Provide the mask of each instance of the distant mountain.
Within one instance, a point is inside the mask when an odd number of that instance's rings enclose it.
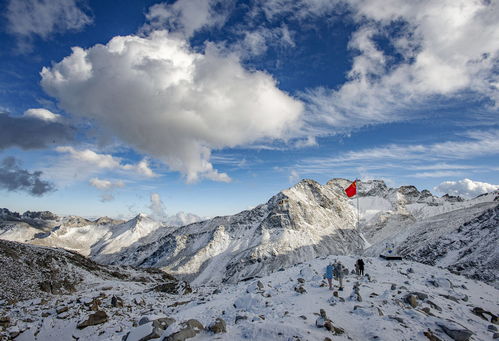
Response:
[[[79,217],[58,217],[48,212],[31,212],[20,215],[5,209],[0,210],[0,238],[41,245],[63,247],[90,257],[99,263],[160,267],[195,284],[206,283],[234,282],[266,274],[319,256],[358,254],[378,256],[387,243],[394,243],[396,251],[409,258],[428,264],[435,264],[493,284],[497,282],[497,253],[494,247],[497,242],[497,225],[496,218],[498,191],[469,200],[451,196],[436,197],[427,190],[420,191],[414,186],[390,188],[382,180],[358,181],[359,199],[348,199],[343,191],[352,182],[345,179],[333,179],[322,185],[312,180],[304,180],[294,186],[275,195],[266,203],[231,216],[218,217],[180,227],[158,222],[142,214],[126,222],[103,218],[92,221]],[[356,229],[357,221],[357,201],[360,209],[360,231]],[[187,221],[190,216],[178,217]]]

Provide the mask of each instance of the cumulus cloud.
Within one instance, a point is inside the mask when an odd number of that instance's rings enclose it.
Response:
[[[20,167],[19,161],[12,157],[5,157],[1,163],[0,168],[0,188],[10,191],[23,191],[34,196],[42,196],[47,193],[56,190],[53,184],[47,181],[41,179],[42,172],[40,171],[29,172],[29,171]]]
[[[52,0],[48,1],[44,0],[10,0],[7,5],[5,15],[7,22],[7,31],[12,34],[17,36],[19,40],[19,48],[22,50],[29,50],[32,39],[36,36],[46,39],[55,33],[59,33],[67,31],[77,31],[94,21],[84,8],[82,1],[76,0]]]
[[[61,107],[71,114],[96,120],[106,129],[139,151],[157,157],[168,165],[171,170],[181,172],[188,182],[195,182],[201,178],[229,182],[231,177],[214,169],[210,161],[211,150],[245,145],[264,139],[287,139],[300,129],[300,119],[303,109],[302,103],[280,90],[271,76],[263,72],[246,70],[236,56],[223,54],[209,43],[204,53],[193,52],[184,39],[174,37],[165,31],[155,31],[144,37],[134,36],[117,36],[106,45],[96,45],[88,49],[74,48],[72,54],[53,66],[43,68],[41,84],[46,92],[57,99]]]
[[[475,181],[466,178],[458,181],[447,181],[443,182],[434,188],[437,192],[444,193],[455,196],[459,196],[467,198],[472,198],[482,194],[494,191],[499,189],[499,185],[496,185],[483,182]]]
[[[146,15],[147,22],[141,30],[148,32],[160,29],[165,29],[179,33],[187,37],[191,37],[195,32],[204,28],[223,25],[227,18],[228,10],[230,7],[230,2],[219,0],[178,0],[172,4],[162,3],[156,4],[150,7]]]
[[[19,147],[23,149],[41,149],[46,148],[50,145],[68,142],[74,139],[75,129],[65,124],[41,118],[41,115],[46,115],[51,112],[39,111],[41,109],[36,109],[37,111],[28,111],[23,117],[15,117],[5,114],[0,114],[0,149],[5,149],[11,147]]]
[[[40,108],[33,108],[25,111],[24,114],[25,117],[30,117],[38,119],[49,122],[53,122],[57,121],[61,119],[61,116],[50,111],[46,109]]]
[[[170,226],[182,226],[196,222],[200,221],[204,219],[192,213],[183,212],[183,211],[178,212],[174,215],[167,215],[166,207],[158,193],[151,193],[150,198],[150,203],[149,208],[151,211],[150,217],[158,221],[161,221]]]
[[[149,208],[151,211],[151,217],[154,219],[159,220],[163,220],[167,217],[166,208],[166,207],[162,201],[160,195],[157,193],[151,193],[150,198],[150,203]]]
[[[122,159],[109,154],[97,153],[89,149],[78,150],[70,146],[60,146],[56,148],[57,152],[69,154],[72,159],[72,163],[73,167],[78,168],[81,166],[88,167],[99,170],[116,170],[129,171],[148,177],[153,177],[158,176],[149,167],[147,159],[144,159],[136,164],[123,164]],[[102,182],[94,181],[94,183],[100,183],[102,186]]]

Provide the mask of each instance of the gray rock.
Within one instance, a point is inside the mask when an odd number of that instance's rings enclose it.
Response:
[[[226,321],[221,318],[217,318],[214,323],[210,325],[207,329],[212,332],[216,334],[221,333],[226,333]]]
[[[473,333],[469,330],[458,327],[454,325],[450,325],[450,324],[446,325],[441,323],[437,323],[438,326],[449,336],[454,340],[457,341],[465,341],[469,340]]]
[[[248,319],[248,317],[243,315],[236,315],[235,320],[235,324],[238,324],[239,321],[246,320]]]
[[[198,321],[194,319],[191,319],[181,324],[182,328],[182,329],[166,337],[165,340],[170,341],[183,341],[189,338],[191,338],[195,336],[204,329],[203,325]]]
[[[397,287],[396,284],[391,284],[391,290],[396,290]]]
[[[145,316],[141,318],[138,323],[139,326],[143,325],[149,322],[150,322],[150,321],[149,317]]]
[[[493,332],[497,332],[498,330],[496,326],[492,325],[488,325],[488,330]]]

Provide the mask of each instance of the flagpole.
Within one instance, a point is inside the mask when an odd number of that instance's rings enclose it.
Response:
[[[360,183],[357,178],[356,180],[357,186],[357,207],[358,213],[357,218],[357,229],[359,233],[360,231],[360,210],[359,201],[360,187]]]

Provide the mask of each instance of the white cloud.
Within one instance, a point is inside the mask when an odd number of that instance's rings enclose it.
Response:
[[[299,173],[295,170],[291,170],[290,174],[288,178],[288,181],[293,184],[299,182],[297,181],[301,178],[300,177]]]
[[[120,180],[114,181],[107,180],[103,179],[100,179],[96,177],[89,180],[90,185],[96,188],[101,191],[100,197],[102,202],[106,202],[113,201],[115,197],[113,193],[116,188],[121,188],[125,186],[124,182]]]
[[[30,41],[34,36],[38,36],[44,39],[48,38],[55,33],[71,30],[80,30],[85,26],[92,23],[92,18],[81,8],[82,1],[76,0],[52,0],[48,1],[38,0],[10,0],[6,7],[7,31],[12,34],[16,35],[19,39],[19,47],[22,49],[30,49]]]
[[[165,31],[156,31],[145,37],[131,36],[115,37],[106,45],[96,45],[88,49],[74,48],[72,54],[50,68],[46,67],[42,69],[42,86],[47,93],[58,99],[60,106],[71,114],[89,118],[101,122],[102,126],[139,151],[150,154],[164,161],[172,170],[181,172],[189,183],[203,178],[219,181],[230,181],[229,176],[214,169],[210,161],[211,150],[245,145],[265,139],[286,139],[294,135],[301,128],[300,121],[303,108],[302,104],[277,88],[276,81],[265,72],[245,70],[235,55],[222,55],[215,47],[208,45],[204,54],[191,52],[186,41],[172,36]]]
[[[432,100],[454,98],[466,93],[476,93],[495,102],[495,111],[499,105],[499,93],[496,86],[499,81],[497,62],[499,55],[499,3],[495,1],[467,0],[417,1],[395,0],[353,0],[348,2],[315,0],[262,0],[261,8],[270,20],[286,15],[299,20],[322,18],[338,11],[345,13],[347,7],[358,28],[349,41],[349,49],[356,53],[346,82],[338,89],[317,88],[304,92],[303,99],[309,103],[310,116],[307,120],[316,134],[347,131],[365,125],[397,121],[413,118],[415,109]],[[387,41],[381,45],[380,38]]]
[[[308,158],[303,160],[298,164],[294,166],[300,173],[309,174],[317,174],[334,171],[340,167],[352,168],[360,166],[369,169],[404,168],[407,172],[425,170],[455,171],[460,170],[469,172],[478,169],[483,169],[484,166],[478,165],[474,166],[453,164],[451,161],[472,159],[476,157],[499,155],[499,130],[489,130],[487,131],[470,131],[459,137],[459,141],[448,141],[426,145],[419,144],[409,145],[399,145],[395,144],[372,148],[344,152],[339,156],[320,158]],[[436,177],[439,172],[420,172],[415,174],[420,177],[424,176]],[[457,175],[462,173],[439,173],[443,176]]]
[[[475,181],[466,178],[458,181],[447,181],[443,182],[433,189],[441,193],[445,193],[450,195],[459,196],[467,198],[472,198],[477,196],[481,194],[491,192],[499,189],[499,185],[496,185],[483,182]]]
[[[166,208],[164,204],[161,199],[160,195],[157,193],[151,193],[150,198],[150,203],[149,208],[151,211],[151,217],[154,219],[159,220],[163,220],[167,217]]]
[[[29,109],[24,112],[24,116],[29,117],[33,117],[44,121],[51,122],[59,121],[61,117],[60,115],[53,113],[50,111],[46,109],[40,108],[31,108],[33,109]]]
[[[58,173],[62,170],[81,174],[78,178],[87,176],[90,174],[94,174],[104,170],[109,170],[124,171],[142,175],[146,177],[153,177],[158,176],[149,167],[146,159],[143,160],[136,164],[124,164],[120,158],[107,154],[103,154],[97,153],[89,149],[77,150],[70,146],[61,146],[56,148],[56,152],[69,154],[70,159],[65,158],[59,165],[55,165],[53,170]]]
[[[111,190],[111,189],[124,187],[124,182],[120,180],[116,181],[112,181],[103,179],[96,178],[92,178],[89,182],[92,186],[100,190]]]
[[[160,29],[166,29],[180,33],[187,38],[192,36],[195,32],[204,28],[224,25],[227,15],[227,8],[228,2],[219,0],[178,0],[172,4],[162,3],[156,4],[150,7],[146,15],[147,22],[142,29],[144,32],[148,32]]]

